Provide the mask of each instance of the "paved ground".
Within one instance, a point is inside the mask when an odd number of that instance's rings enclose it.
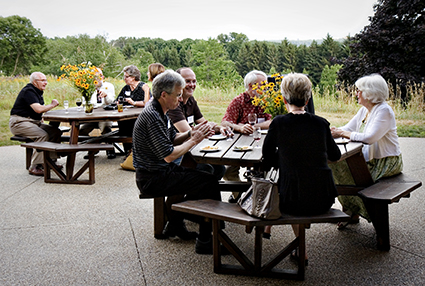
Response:
[[[118,166],[122,159],[107,160],[104,153],[96,157],[96,184],[89,186],[45,184],[42,178],[30,176],[24,168],[25,150],[18,146],[0,147],[0,181],[2,185],[0,193],[0,285],[315,285],[425,285],[425,247],[424,210],[425,194],[423,187],[412,193],[411,197],[390,206],[391,251],[387,252],[376,251],[373,226],[362,219],[359,225],[349,226],[345,231],[337,231],[334,224],[313,225],[306,233],[309,258],[305,282],[214,274],[212,256],[195,255],[194,243],[178,240],[157,240],[153,238],[152,200],[139,200],[133,172],[124,171]],[[400,138],[406,174],[425,182],[425,139]],[[272,238],[264,243],[266,254],[280,248],[281,244],[293,238],[290,226],[273,227]],[[228,223],[227,229],[235,240],[244,245],[243,250],[252,254],[253,235],[245,234],[244,228]],[[188,228],[196,230],[196,226],[189,223]],[[289,260],[282,263],[293,265]]]

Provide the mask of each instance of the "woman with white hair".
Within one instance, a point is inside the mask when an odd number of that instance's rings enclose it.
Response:
[[[361,142],[365,144],[363,147],[363,154],[369,168],[372,178],[375,181],[383,177],[388,177],[401,173],[403,166],[402,157],[398,140],[396,122],[394,113],[392,109],[386,102],[389,95],[388,86],[383,77],[377,74],[372,74],[361,78],[356,81],[358,103],[363,106],[353,118],[345,126],[338,128],[332,127],[331,130],[333,138],[346,138],[352,141]],[[357,223],[360,215],[370,222],[370,218],[361,199],[356,196],[339,196],[338,198],[342,205],[345,212],[351,216],[351,222],[338,223],[338,229],[342,229],[346,227],[348,223]],[[333,171],[336,184],[351,185],[355,184],[345,162],[340,164],[330,165]]]

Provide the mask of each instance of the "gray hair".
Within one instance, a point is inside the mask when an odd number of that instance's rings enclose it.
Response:
[[[288,103],[294,105],[298,107],[302,107],[306,105],[307,101],[311,98],[312,90],[312,83],[306,75],[299,73],[291,73],[283,77],[281,85],[281,90],[282,94]]]
[[[166,93],[171,94],[174,90],[176,86],[184,88],[185,86],[185,81],[183,77],[179,74],[176,72],[172,70],[166,70],[166,71],[158,75],[153,81],[152,85],[152,89],[153,97],[158,100],[160,98],[163,91],[168,92]]]
[[[373,103],[379,103],[383,102],[387,100],[389,96],[389,91],[387,83],[381,75],[377,74],[371,74],[358,79],[355,83],[356,86],[362,93],[363,98]]]
[[[267,76],[264,72],[256,70],[254,70],[246,74],[246,75],[244,79],[244,86],[246,90],[249,90],[249,85],[251,84],[255,84],[257,80],[258,76],[264,76],[267,80]]]
[[[132,65],[130,65],[125,67],[124,66],[123,72],[127,73],[130,76],[134,77],[136,81],[140,81],[141,75],[140,71],[139,70],[136,66]]]
[[[45,75],[43,73],[39,72],[33,72],[30,76],[30,83],[33,84],[41,75]]]

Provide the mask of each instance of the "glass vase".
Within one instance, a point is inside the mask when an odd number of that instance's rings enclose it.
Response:
[[[91,115],[93,113],[93,109],[94,107],[92,103],[90,102],[86,102],[85,107],[85,112],[87,115]]]

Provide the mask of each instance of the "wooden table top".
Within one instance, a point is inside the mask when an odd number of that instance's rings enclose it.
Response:
[[[235,149],[235,147],[248,146],[257,146],[252,136],[239,134],[235,134],[233,141],[227,141],[226,139],[220,140],[205,139],[191,150],[190,153],[197,163],[204,163],[224,165],[231,165],[247,167],[251,167],[258,163],[260,163],[262,159],[262,147],[266,134],[262,134],[262,137],[259,143],[260,148],[254,148],[249,151],[240,151]],[[361,152],[363,144],[358,142],[351,142],[344,144],[337,144],[341,152],[341,158],[339,161],[345,160],[350,157]],[[207,146],[216,146],[220,149],[216,151],[210,152],[205,152],[201,149]]]
[[[43,118],[45,121],[68,122],[84,122],[115,121],[119,121],[133,119],[137,119],[138,115],[142,112],[143,108],[130,107],[122,112],[118,112],[115,110],[106,110],[101,107],[94,109],[91,115],[85,114],[83,107],[80,111],[76,108],[69,108],[67,114],[64,109],[51,110],[43,114]]]

